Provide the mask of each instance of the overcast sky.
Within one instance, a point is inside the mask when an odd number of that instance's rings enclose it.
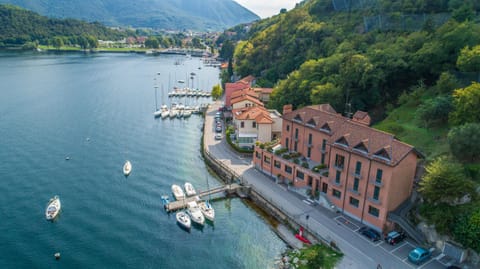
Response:
[[[262,18],[266,18],[278,14],[281,9],[285,7],[288,11],[296,6],[294,5],[302,0],[234,0],[243,6],[250,10]]]

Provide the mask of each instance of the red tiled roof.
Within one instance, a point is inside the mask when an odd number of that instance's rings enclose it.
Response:
[[[263,107],[264,105],[261,101],[256,98],[249,95],[242,95],[240,96],[235,98],[231,98],[231,102],[232,106],[233,104],[247,100],[258,105]]]
[[[247,75],[249,76],[243,78],[238,81],[239,82],[241,82],[249,84],[251,87],[253,82],[254,81],[257,79],[253,76],[251,75]]]
[[[394,135],[378,130],[369,127],[351,120],[336,113],[336,112],[329,104],[321,104],[323,105],[308,106],[283,115],[282,119],[305,125],[316,130],[325,132],[330,136],[328,143],[336,147],[340,147],[346,150],[365,154],[370,158],[374,158],[387,164],[394,166],[413,150],[413,146],[406,144],[395,139]],[[366,153],[361,151],[363,146],[367,149]],[[390,160],[381,157],[389,157]],[[329,133],[326,129],[330,129]]]
[[[239,97],[245,95],[249,95],[253,97],[258,98],[258,94],[249,88],[245,88],[243,89],[237,90],[231,93],[231,99]]]
[[[273,92],[273,88],[251,88],[254,92],[267,94],[271,94]]]
[[[236,109],[232,111],[233,116],[238,120],[254,120],[259,124],[270,124],[274,122],[270,116],[270,114],[265,108],[261,107],[250,107],[248,108],[244,108]]]

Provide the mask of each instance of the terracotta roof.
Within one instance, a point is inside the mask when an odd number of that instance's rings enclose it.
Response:
[[[413,146],[406,144],[395,139],[394,135],[375,129],[353,121],[336,113],[336,111],[327,103],[322,105],[308,106],[283,115],[282,119],[295,122],[325,133],[330,136],[328,143],[336,147],[366,155],[370,158],[394,166],[400,162],[407,154],[414,150]]]
[[[227,83],[225,84],[225,88],[232,91],[244,89],[249,87],[246,83],[242,82],[236,82],[234,83]]]
[[[271,94],[273,92],[273,88],[251,88],[254,92],[267,94]]]
[[[247,75],[249,76],[243,78],[238,81],[239,82],[241,82],[249,84],[251,87],[253,82],[254,81],[257,79],[253,76],[251,75]]]
[[[235,98],[231,98],[231,102],[232,106],[233,104],[247,100],[258,105],[263,107],[264,105],[261,101],[256,98],[249,95],[243,95]]]
[[[255,120],[256,123],[261,124],[270,124],[274,122],[270,116],[270,114],[265,108],[261,107],[250,107],[248,108],[242,108],[233,110],[232,113],[235,119],[240,120]]]
[[[249,95],[253,97],[258,98],[258,94],[249,88],[245,88],[243,89],[237,90],[231,93],[231,99],[239,97],[245,95]]]

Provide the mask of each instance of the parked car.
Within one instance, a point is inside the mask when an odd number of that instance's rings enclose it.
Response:
[[[217,133],[221,133],[222,131],[222,127],[220,126],[216,126],[215,130]]]
[[[386,235],[385,240],[388,243],[392,245],[394,245],[404,240],[406,236],[404,232],[392,231]]]
[[[409,261],[413,263],[418,265],[429,259],[431,256],[431,252],[428,250],[421,247],[417,247],[411,251],[408,256]]]
[[[215,136],[215,140],[221,140],[223,138],[222,133],[216,133]]]
[[[381,237],[380,233],[373,229],[365,226],[359,229],[359,231],[360,233],[369,239],[374,242],[378,241],[382,238]]]

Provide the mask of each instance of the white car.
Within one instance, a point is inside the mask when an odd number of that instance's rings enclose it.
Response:
[[[215,140],[221,140],[223,138],[222,133],[215,133]]]

